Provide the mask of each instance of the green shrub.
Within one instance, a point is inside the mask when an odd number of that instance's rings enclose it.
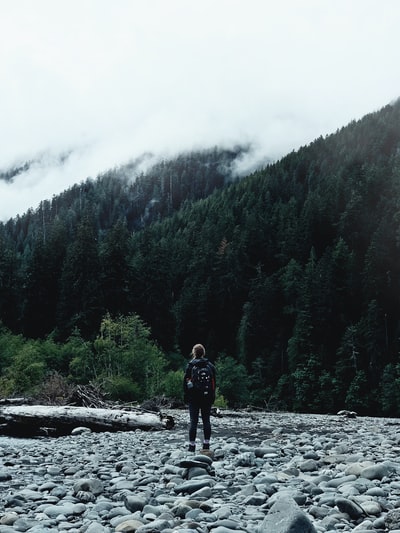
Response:
[[[358,413],[363,415],[368,413],[369,397],[368,382],[364,371],[360,370],[356,372],[356,373],[348,389],[345,399],[345,405],[346,409],[352,410]]]
[[[11,365],[7,370],[6,376],[12,379],[15,383],[15,388],[14,393],[28,393],[33,391],[33,389],[43,381],[46,371],[46,366],[37,344],[31,341],[27,341],[21,349],[15,356]]]
[[[164,395],[168,398],[174,399],[178,400],[183,401],[183,380],[184,372],[181,370],[174,371],[170,371],[165,375],[164,384]]]
[[[110,400],[114,401],[131,402],[143,400],[140,388],[138,384],[133,382],[128,378],[123,376],[114,376],[105,380],[103,387],[105,392],[108,396]]]
[[[14,394],[15,389],[16,391],[15,380],[10,377],[9,377],[4,376],[0,377],[0,396],[5,398],[10,397]]]
[[[223,396],[230,407],[240,407],[249,403],[248,376],[246,369],[243,364],[239,363],[232,357],[221,355],[216,364],[217,380],[218,389]]]
[[[216,394],[216,398],[214,404],[215,407],[224,409],[228,407],[228,404],[226,400],[222,394],[220,394],[218,388],[217,389]]]

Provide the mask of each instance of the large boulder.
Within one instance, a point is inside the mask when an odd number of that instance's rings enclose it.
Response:
[[[294,500],[289,497],[283,496],[277,499],[270,509],[263,521],[259,529],[259,533],[317,533],[317,532],[309,518],[300,508]]]

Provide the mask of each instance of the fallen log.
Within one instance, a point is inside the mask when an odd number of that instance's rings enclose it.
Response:
[[[31,403],[29,399],[24,397],[19,397],[15,398],[13,397],[11,398],[0,398],[0,405],[27,405]]]
[[[95,432],[108,431],[129,431],[137,429],[146,430],[153,430],[170,429],[175,424],[170,416],[163,419],[162,415],[154,413],[140,413],[119,409],[96,408],[69,406],[19,405],[0,406],[0,434],[16,436],[29,436],[47,435],[58,436],[70,434],[74,428],[83,426]]]

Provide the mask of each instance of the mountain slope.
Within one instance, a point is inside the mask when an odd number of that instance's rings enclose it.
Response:
[[[399,350],[400,306],[400,260],[398,223],[400,211],[400,106],[399,101],[350,125],[325,139],[321,138],[263,170],[177,214],[171,219],[133,238],[133,262],[138,280],[133,289],[135,306],[166,345],[175,341],[184,350],[194,340],[203,340],[213,355],[224,352],[242,361],[250,374],[254,401],[266,401],[271,394],[296,409],[333,409],[346,399],[374,406],[384,372],[395,372]],[[154,265],[162,265],[162,276],[156,269]],[[144,295],[140,294],[139,286],[147,287]]]
[[[138,179],[135,192],[143,208],[131,216],[136,207],[135,197],[125,198],[125,180],[114,180],[108,175],[101,178],[102,189],[88,183],[66,192],[60,205],[41,206],[32,225],[29,216],[2,226],[2,263],[0,267],[1,317],[6,325],[29,336],[44,336],[52,331],[62,341],[77,327],[86,338],[94,338],[102,316],[108,311],[113,315],[137,312],[150,326],[163,351],[187,354],[194,343],[203,341],[211,358],[219,360],[229,378],[232,360],[240,365],[240,381],[232,386],[234,398],[264,405],[272,399],[288,409],[332,411],[349,404],[354,409],[388,413],[400,407],[391,387],[400,377],[398,364],[400,321],[400,244],[398,224],[400,213],[400,102],[396,102],[298,150],[261,170],[220,189],[190,175],[187,181],[189,192],[176,197],[162,166],[147,196],[142,190],[150,182]],[[200,183],[200,194],[190,196]],[[182,158],[182,170],[190,167]]]

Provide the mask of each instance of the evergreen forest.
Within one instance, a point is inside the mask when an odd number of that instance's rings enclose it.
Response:
[[[331,413],[346,408],[365,415],[399,416],[400,404],[400,99],[247,175],[235,178],[235,164],[248,151],[247,147],[202,150],[159,161],[142,172],[139,160],[80,183],[22,215],[0,224],[0,392],[1,396],[43,391],[43,384],[55,379],[67,384],[102,382],[113,399],[136,401],[162,394],[180,399],[182,374],[193,343],[203,343],[218,372],[218,401],[221,405],[246,406],[307,412]],[[1,174],[1,179],[12,180],[18,169]]]

